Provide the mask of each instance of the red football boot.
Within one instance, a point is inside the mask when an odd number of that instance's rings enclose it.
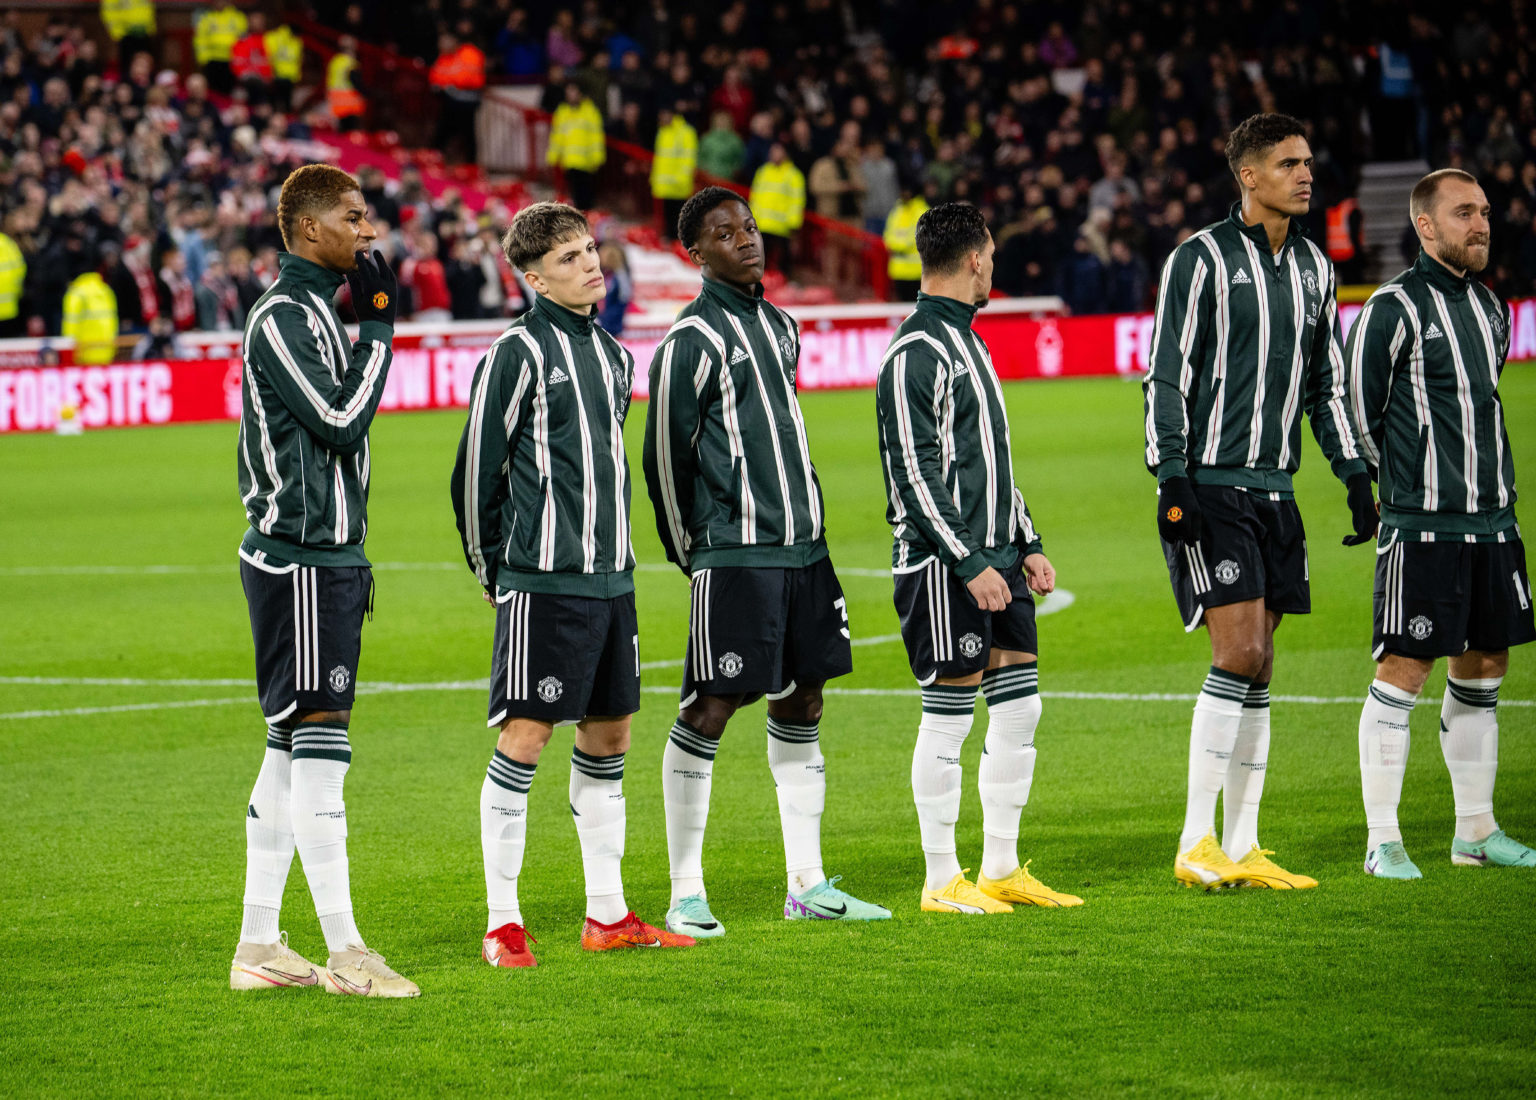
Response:
[[[581,941],[582,948],[591,951],[602,951],[626,948],[694,947],[696,940],[690,937],[665,931],[640,921],[634,912],[630,911],[619,921],[612,924],[602,924],[589,917],[585,921]]]
[[[538,942],[518,923],[508,923],[488,933],[482,941],[482,957],[494,967],[535,967],[538,963],[527,946],[529,942]]]

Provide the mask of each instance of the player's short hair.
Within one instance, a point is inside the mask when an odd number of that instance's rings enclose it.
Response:
[[[969,202],[953,201],[935,205],[921,215],[916,225],[915,241],[923,273],[943,276],[954,273],[971,252],[980,251],[986,246],[988,230],[984,216],[978,208]]]
[[[685,249],[691,249],[697,240],[705,217],[715,209],[729,201],[733,201],[748,205],[745,198],[733,190],[720,186],[710,186],[694,194],[683,205],[678,216],[677,235]]]
[[[584,215],[574,207],[563,203],[544,201],[526,206],[515,215],[502,238],[502,248],[509,262],[518,270],[526,271],[560,244],[590,234],[590,226]]]
[[[1438,202],[1440,187],[1446,180],[1455,180],[1476,185],[1478,181],[1472,174],[1458,168],[1447,168],[1431,172],[1424,176],[1414,187],[1410,195],[1409,206],[1410,217],[1415,223],[1421,214],[1428,214],[1433,218]]]
[[[1225,151],[1229,167],[1235,177],[1240,179],[1239,173],[1242,165],[1252,158],[1259,156],[1286,139],[1298,136],[1306,138],[1307,134],[1304,124],[1292,116],[1279,113],[1262,113],[1251,116],[1235,127],[1227,139]]]
[[[277,212],[278,224],[285,248],[291,248],[291,242],[297,231],[299,217],[307,215],[314,216],[328,211],[340,202],[343,195],[350,191],[361,191],[359,183],[352,175],[331,165],[321,164],[307,164],[297,169],[288,176],[281,188]]]

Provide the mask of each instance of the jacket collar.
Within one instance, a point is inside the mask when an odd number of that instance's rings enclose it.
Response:
[[[1241,202],[1234,202],[1230,210],[1229,218],[1239,231],[1258,245],[1266,255],[1273,255],[1267,232],[1262,223],[1251,225],[1246,224],[1243,219]],[[1286,239],[1282,246],[1280,254],[1284,254],[1285,250],[1295,244],[1302,231],[1298,218],[1292,217],[1289,221]]]
[[[1473,276],[1469,273],[1458,276],[1440,262],[1421,249],[1413,269],[1425,278],[1427,282],[1444,292],[1455,295],[1463,295],[1467,293]]]
[[[919,291],[916,306],[918,312],[934,314],[944,321],[969,327],[979,307],[945,296],[932,295]]]
[[[722,282],[705,276],[703,280],[703,293],[728,311],[744,318],[757,318],[763,297],[763,288],[761,283],[755,284],[750,294]]]
[[[293,253],[284,252],[279,254],[280,278],[304,288],[316,291],[329,301],[346,277]]]
[[[534,312],[562,331],[573,337],[586,337],[591,334],[596,310],[594,305],[587,314],[583,315],[549,300],[542,294],[535,293],[533,308]]]

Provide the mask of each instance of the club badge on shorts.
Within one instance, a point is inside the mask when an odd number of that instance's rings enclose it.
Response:
[[[727,652],[720,657],[717,662],[720,673],[727,678],[734,678],[739,675],[744,666],[743,658],[733,652]]]
[[[1433,630],[1432,621],[1425,616],[1420,615],[1413,618],[1408,624],[1408,632],[1415,640],[1422,641],[1428,638]]]
[[[959,638],[959,647],[963,655],[967,658],[973,658],[980,653],[982,646],[982,639],[976,633],[968,633]]]
[[[537,692],[540,699],[547,704],[552,703],[560,699],[563,693],[563,684],[557,677],[549,676],[541,680],[537,686]]]
[[[343,666],[339,665],[332,669],[328,677],[328,683],[333,691],[339,693],[345,690],[350,680],[350,672]]]
[[[1230,585],[1236,582],[1240,575],[1240,567],[1235,561],[1228,559],[1219,563],[1214,570],[1214,575],[1219,582],[1225,585]]]

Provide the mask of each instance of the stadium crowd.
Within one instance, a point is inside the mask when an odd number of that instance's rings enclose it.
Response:
[[[421,0],[411,5],[315,0],[314,14],[352,36],[459,66],[482,50],[492,79],[544,84],[544,105],[607,133],[755,188],[755,203],[800,205],[885,235],[899,292],[911,293],[903,261],[917,215],[932,201],[963,197],[982,205],[998,241],[996,285],[1008,294],[1060,294],[1074,313],[1145,309],[1164,256],[1189,233],[1225,214],[1231,192],[1222,136],[1251,111],[1282,110],[1312,121],[1318,188],[1308,230],[1322,242],[1329,215],[1351,196],[1363,161],[1416,155],[1478,173],[1495,207],[1494,261],[1487,278],[1506,295],[1536,291],[1536,110],[1529,10],[1523,5],[1469,2],[1450,13],[1416,4],[1287,0],[1263,6],[1200,0],[977,1],[946,6],[942,18],[916,0],[777,0],[773,3],[529,6],[510,0]],[[14,9],[0,18],[0,336],[62,332],[67,290],[93,273],[115,292],[118,326],[174,349],[176,332],[235,326],[276,271],[275,193],[291,167],[318,155],[307,118],[284,111],[293,82],[269,72],[241,79],[239,49],[256,27],[228,32],[236,69],[217,59],[188,74],[161,70],[130,26],[109,52],[85,17],[62,14],[29,39]],[[401,269],[406,317],[499,317],[522,299],[495,245],[509,212],[494,202],[476,216],[450,191],[434,199],[409,167],[397,181],[369,171],[363,180],[387,254]],[[439,83],[447,117],[462,123],[464,96]],[[799,214],[781,210],[773,228],[792,236]],[[273,34],[282,32],[282,5],[271,5]]]

